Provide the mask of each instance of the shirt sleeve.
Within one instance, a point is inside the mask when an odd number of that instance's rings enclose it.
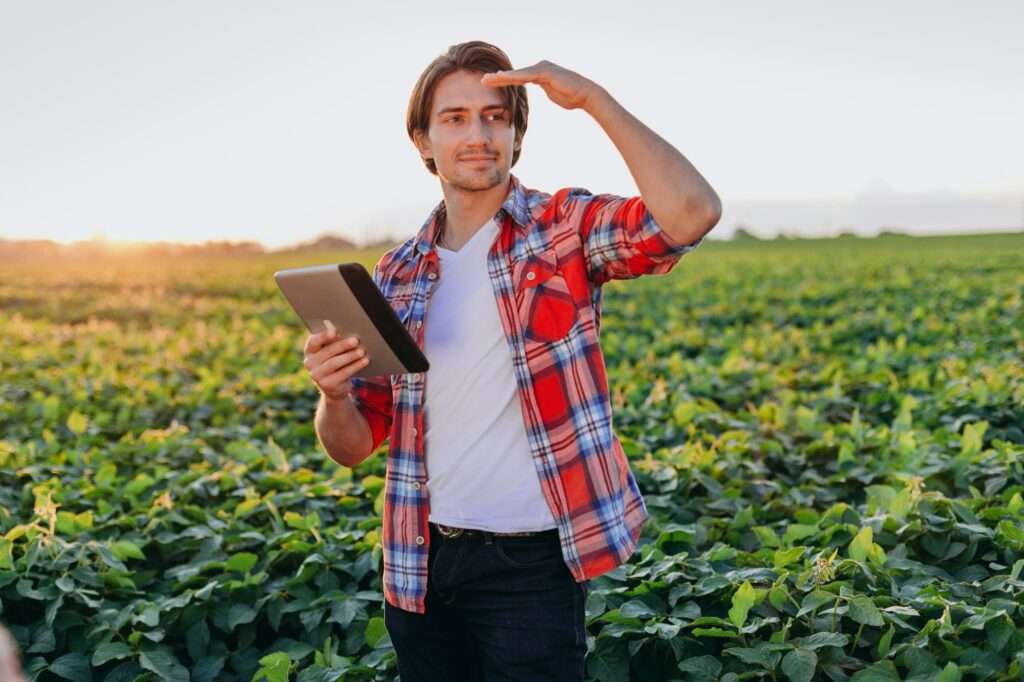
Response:
[[[351,381],[353,385],[352,397],[355,405],[367,422],[370,428],[372,436],[372,444],[371,452],[376,449],[389,435],[393,419],[393,409],[392,388],[389,375],[374,377],[353,377]],[[380,260],[373,268],[372,277],[375,285],[382,289],[380,273]]]
[[[609,194],[594,195],[585,189],[567,188],[559,192],[561,196],[560,208],[561,220],[575,224],[580,235],[590,279],[598,284],[614,279],[630,279],[649,274],[663,274],[669,272],[682,255],[694,249],[703,242],[704,236],[689,244],[681,244],[659,227],[640,196],[626,198]]]

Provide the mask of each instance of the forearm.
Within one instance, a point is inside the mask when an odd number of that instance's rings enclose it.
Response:
[[[719,220],[721,213],[721,202],[715,191],[690,162],[676,149],[626,110],[602,87],[596,86],[583,107],[597,122],[609,137],[622,156],[648,209],[661,228],[680,243],[692,243],[708,232]]]
[[[372,434],[367,422],[349,396],[338,402],[330,400],[321,394],[314,421],[315,430],[322,446],[327,454],[338,463],[350,467],[356,466],[371,454],[372,442]]]

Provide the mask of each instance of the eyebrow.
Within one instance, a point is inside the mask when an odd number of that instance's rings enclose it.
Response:
[[[447,113],[460,113],[469,111],[468,107],[447,107],[438,111],[436,115],[441,116]],[[482,111],[499,110],[509,110],[508,106],[502,104],[500,105],[489,105],[482,108]]]

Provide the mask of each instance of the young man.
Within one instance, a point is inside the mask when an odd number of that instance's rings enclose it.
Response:
[[[429,171],[439,178],[444,198],[414,237],[383,255],[372,272],[375,281],[431,361],[428,373],[353,379],[366,360],[364,350],[342,331],[309,336],[304,361],[323,396],[314,423],[327,454],[345,466],[357,466],[389,435],[382,541],[385,618],[403,680],[583,680],[586,641],[584,605],[588,581],[624,563],[635,549],[647,511],[612,425],[608,384],[598,337],[602,283],[666,272],[718,222],[721,203],[712,188],[679,152],[637,120],[596,83],[547,61],[517,71],[498,47],[476,41],[453,46],[426,69],[414,88],[407,113],[408,132]],[[642,196],[625,198],[566,187],[551,195],[524,187],[510,172],[520,153],[528,115],[525,83],[538,84],[552,101],[567,109],[583,109],[603,128],[626,162]]]

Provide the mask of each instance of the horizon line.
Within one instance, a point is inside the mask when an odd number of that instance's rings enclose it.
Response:
[[[97,235],[87,239],[65,240],[44,237],[38,238],[8,238],[0,234],[0,245],[52,245],[64,248],[89,247],[103,246],[114,250],[162,247],[256,247],[266,253],[283,252],[315,247],[318,242],[332,240],[344,241],[352,245],[351,249],[358,250],[374,248],[381,245],[396,245],[402,243],[413,235],[401,238],[387,237],[358,241],[337,233],[322,233],[316,237],[280,246],[270,246],[256,239],[210,239],[202,241],[172,240],[130,240],[112,239],[103,235]],[[738,239],[758,239],[768,241],[776,239],[819,239],[852,238],[869,239],[885,236],[902,236],[916,238],[945,237],[995,236],[1024,233],[1024,225],[977,228],[958,230],[919,228],[908,228],[904,226],[883,226],[869,232],[849,227],[828,230],[818,234],[807,234],[802,230],[789,231],[781,229],[767,235],[747,224],[736,223],[726,237],[713,235],[714,229],[705,236],[710,241],[737,241],[737,233],[743,233]]]

